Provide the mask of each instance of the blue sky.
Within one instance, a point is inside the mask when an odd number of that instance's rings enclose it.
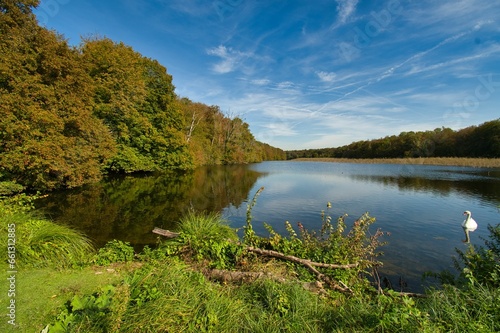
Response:
[[[79,45],[81,36],[100,35],[129,45],[145,56],[158,60],[172,76],[177,95],[210,105],[218,105],[227,115],[240,117],[250,125],[250,129],[257,139],[285,150],[342,146],[355,141],[378,138],[406,131],[432,130],[442,126],[458,129],[500,118],[500,1],[472,0],[380,0],[286,0],[105,0],[43,0],[35,12],[41,24],[62,34],[73,45]]]

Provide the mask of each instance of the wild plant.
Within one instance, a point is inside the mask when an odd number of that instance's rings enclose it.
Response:
[[[461,250],[457,249],[458,259],[454,260],[455,267],[460,273],[460,280],[465,282],[468,286],[473,286],[480,284],[495,288],[500,288],[500,223],[495,226],[489,225],[487,227],[490,234],[488,239],[483,239],[485,242],[485,246],[470,245],[465,252]]]
[[[258,196],[264,188],[260,188],[247,208],[247,217],[244,241],[246,245],[279,252],[285,255],[298,257],[307,260],[326,264],[351,265],[350,269],[332,269],[328,267],[318,267],[318,271],[328,277],[347,285],[367,286],[367,281],[364,277],[373,273],[370,269],[374,269],[381,263],[376,260],[382,253],[377,251],[380,246],[384,245],[380,238],[386,234],[378,229],[374,234],[370,234],[369,228],[376,220],[367,213],[364,214],[354,222],[350,230],[346,230],[346,222],[347,214],[337,217],[336,225],[332,223],[332,219],[328,211],[331,207],[331,203],[327,203],[327,211],[321,211],[322,226],[319,231],[308,231],[302,224],[298,223],[298,232],[296,232],[289,221],[285,221],[285,227],[289,236],[283,236],[278,233],[269,224],[263,224],[269,233],[268,237],[258,237],[252,227],[251,210],[255,205]],[[314,277],[301,266],[293,263],[294,269],[301,274],[303,279],[310,280]]]
[[[179,255],[185,259],[200,262],[204,261],[210,268],[229,269],[234,267],[242,251],[240,246],[237,241],[238,237],[235,230],[229,227],[228,223],[219,214],[213,213],[202,214],[190,212],[181,218],[178,228],[179,236],[162,244],[160,249],[168,254]]]
[[[120,263],[133,261],[134,257],[134,249],[129,242],[125,242],[118,240],[112,240],[107,242],[104,247],[100,248],[94,258],[94,263],[98,265],[108,265],[112,263]]]

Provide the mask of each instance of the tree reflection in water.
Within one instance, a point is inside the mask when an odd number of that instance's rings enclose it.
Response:
[[[103,246],[108,240],[115,239],[127,241],[137,247],[157,242],[157,236],[151,232],[154,227],[159,227],[174,230],[180,217],[189,210],[201,212],[220,212],[228,205],[239,206],[245,201],[258,178],[264,174],[250,169],[244,165],[233,165],[229,166],[221,166],[201,167],[191,172],[117,177],[109,178],[99,183],[74,190],[55,192],[37,202],[38,210],[56,222],[72,226],[83,232],[94,241],[97,246]]]

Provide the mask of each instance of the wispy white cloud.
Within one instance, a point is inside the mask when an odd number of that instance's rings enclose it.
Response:
[[[263,124],[262,126],[264,129],[260,132],[265,132],[265,134],[269,135],[271,134],[275,136],[293,136],[297,134],[297,133],[289,123],[279,122],[273,122],[271,123]]]
[[[332,72],[318,71],[316,73],[318,77],[319,77],[321,81],[328,82],[333,82],[336,77],[336,73]]]
[[[217,46],[219,47],[212,48],[207,50],[207,54],[221,58],[221,61],[213,66],[213,70],[217,73],[222,74],[228,73],[234,71],[237,67],[241,65],[244,60],[251,56],[250,54],[234,50],[232,48],[228,48],[222,45]]]
[[[268,85],[271,81],[268,79],[254,79],[250,81],[253,84],[259,86],[263,86]]]
[[[491,46],[472,55],[452,59],[427,65],[417,64],[413,65],[406,75],[410,75],[419,74],[423,72],[431,72],[435,75],[443,75],[443,68],[448,68],[448,70],[453,72],[458,77],[460,72],[455,65],[460,65],[464,63],[476,62],[478,59],[489,57],[496,53],[500,53],[500,44],[493,44]]]
[[[336,0],[337,4],[338,16],[338,21],[341,25],[342,24],[346,23],[354,12],[355,12],[357,4],[358,4],[358,0]]]
[[[439,34],[444,35],[454,34],[467,28],[471,28],[478,29],[490,26],[494,27],[493,23],[498,21],[498,3],[494,1],[470,0],[457,0],[453,1],[444,1],[426,2],[425,5],[409,4],[404,4],[404,10],[401,14],[410,25],[416,29],[412,33],[416,33],[422,36],[422,32],[428,29],[431,30],[433,35]]]

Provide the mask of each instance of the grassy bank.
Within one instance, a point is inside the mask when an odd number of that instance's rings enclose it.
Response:
[[[496,168],[500,168],[500,158],[475,158],[441,157],[431,157],[427,158],[396,158],[378,159],[380,158],[372,159],[358,159],[336,158],[297,158],[290,161],[301,161],[324,162],[349,163],[381,164],[403,164],[426,165],[436,165],[459,166],[473,167]]]
[[[295,230],[286,222],[287,236],[279,235],[268,225],[269,237],[260,237],[253,233],[251,211],[255,199],[249,206],[243,240],[236,237],[236,232],[216,214],[201,215],[189,214],[182,219],[178,237],[161,242],[155,249],[147,248],[136,254],[128,243],[113,241],[98,251],[89,248],[84,236],[68,231],[62,233],[66,237],[39,237],[37,242],[29,241],[41,222],[49,228],[52,222],[34,216],[28,211],[0,203],[0,223],[2,243],[9,237],[9,225],[16,224],[17,272],[15,281],[16,327],[9,325],[5,316],[0,325],[1,332],[98,332],[370,332],[494,332],[500,330],[500,264],[500,226],[490,228],[492,236],[487,250],[470,247],[468,251],[460,254],[457,266],[463,273],[456,281],[444,273],[437,276],[446,283],[442,290],[429,290],[424,297],[416,297],[391,290],[378,289],[366,280],[378,263],[381,231],[369,232],[376,220],[366,214],[359,218],[351,229],[347,229],[342,217],[334,221],[328,214],[328,209],[322,213],[322,229],[317,231]],[[7,279],[1,279],[0,289],[3,294],[13,286]],[[6,310],[10,300],[2,296],[0,306]],[[4,258],[3,272],[10,270]],[[66,250],[65,244],[79,244]],[[53,231],[61,233],[58,225]]]

